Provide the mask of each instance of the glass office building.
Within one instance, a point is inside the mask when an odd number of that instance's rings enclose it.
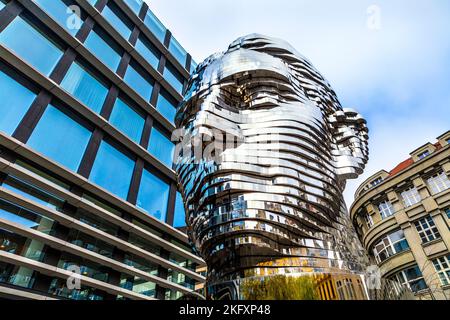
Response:
[[[141,0],[0,0],[0,298],[101,300],[122,299],[177,299],[186,294],[191,294],[205,279],[199,271],[205,263],[192,252],[186,235],[181,231],[185,224],[183,204],[177,191],[176,175],[172,167],[173,144],[170,140],[176,107],[195,63],[171,33]]]

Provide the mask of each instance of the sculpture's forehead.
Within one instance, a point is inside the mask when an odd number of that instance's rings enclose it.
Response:
[[[220,55],[218,55],[208,63],[206,65],[204,70],[198,77],[197,81],[199,81],[200,86],[209,86],[220,83],[224,80],[239,74],[257,72],[259,76],[275,77],[274,76],[283,78],[288,82],[290,78],[290,73],[289,66],[280,59],[272,56],[268,54],[241,48],[240,49],[226,52]]]

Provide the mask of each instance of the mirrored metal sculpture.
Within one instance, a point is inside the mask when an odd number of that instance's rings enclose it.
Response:
[[[179,175],[179,183],[187,211],[188,234],[199,253],[208,264],[207,292],[210,299],[368,299],[369,295],[364,277],[368,261],[351,224],[343,198],[343,192],[347,179],[355,178],[362,173],[368,158],[368,131],[365,120],[354,110],[342,108],[332,88],[311,63],[284,41],[256,34],[252,34],[235,40],[225,52],[212,55],[199,65],[189,83],[184,101],[177,111],[175,138],[180,142],[177,146],[176,169]]]

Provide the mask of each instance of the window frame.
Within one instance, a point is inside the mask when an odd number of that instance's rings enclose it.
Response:
[[[104,8],[103,9],[100,14],[105,21],[124,39],[125,39],[128,43],[130,38],[132,35],[134,27],[135,29],[135,25],[133,22],[114,1],[108,1]],[[113,24],[104,14],[106,9],[109,9],[114,16],[125,26],[128,28],[129,32],[128,37],[125,36],[120,29],[113,25]]]
[[[2,45],[10,50],[17,56],[27,64],[29,65],[38,72],[44,75],[48,78],[50,77],[57,67],[64,54],[69,47],[57,34],[29,12],[24,9],[20,14],[15,17],[2,31],[0,34],[3,34],[17,19],[21,19],[25,23],[31,28],[37,32],[49,42],[51,46],[52,46],[60,51],[60,54],[52,68],[46,73],[42,70],[33,64],[27,59],[17,51],[2,43]]]
[[[115,100],[112,107],[111,112],[108,118],[108,122],[117,130],[119,131],[129,139],[140,146],[144,134],[145,126],[147,115],[148,114],[139,107],[127,96],[124,94],[120,93]],[[142,118],[143,122],[142,123],[142,127],[140,131],[139,139],[136,140],[116,124],[112,120],[113,115],[115,110],[117,106],[118,101],[120,101],[137,115]]]
[[[169,216],[169,206],[171,199],[170,195],[171,183],[166,177],[162,175],[162,173],[157,170],[149,165],[145,164],[142,172],[142,176],[140,184],[137,192],[136,203],[135,205],[142,210],[147,214],[160,221],[166,223]],[[159,218],[152,213],[147,210],[144,206],[138,205],[138,204],[142,190],[143,180],[145,172],[149,174],[159,180],[167,186],[167,197],[165,205],[165,212],[162,212],[163,217]]]
[[[421,202],[422,199],[416,187],[410,187],[410,188],[403,190],[401,193],[402,198],[404,206],[407,208],[412,206],[416,204]]]
[[[167,133],[167,132],[162,126],[157,123],[154,122],[153,126],[152,127],[150,135],[149,144],[147,148],[147,151],[154,157],[163,164],[170,169],[172,169],[174,165],[174,156],[176,148],[175,142],[171,141],[171,135]],[[165,142],[171,143],[172,149],[170,150],[171,152],[171,160],[167,160],[170,162],[168,163],[167,164],[166,159],[162,158],[152,151],[153,146],[152,141],[152,137],[154,137],[155,130],[159,136],[164,138],[168,141],[162,141]]]
[[[428,215],[424,217],[413,222],[419,235],[422,241],[422,244],[426,244],[433,241],[441,239],[441,236],[437,228],[431,215]]]
[[[417,155],[417,158],[420,160],[424,159],[430,155],[431,154],[430,150],[426,150]]]
[[[440,173],[437,173],[433,175],[427,179],[427,184],[430,190],[432,195],[434,195],[442,192],[446,190],[450,189],[450,181],[447,176],[445,172],[441,171]]]
[[[124,74],[122,78],[124,83],[135,93],[142,99],[146,101],[146,102],[150,104],[153,93],[155,89],[155,85],[156,81],[142,66],[133,59],[131,59]],[[147,82],[151,89],[148,95],[149,96],[145,96],[135,89],[136,86],[133,85],[128,81],[126,79],[128,72],[131,68],[132,69],[143,79]]]
[[[403,285],[408,287],[409,289],[415,293],[417,293],[428,288],[428,286],[425,281],[424,277],[421,271],[417,265],[412,266],[404,269],[393,275],[391,278],[395,280],[399,283]],[[419,271],[420,272],[420,276],[413,278],[410,279],[408,276],[407,271],[411,270],[415,268],[415,271]],[[415,282],[417,283],[422,282],[425,286],[425,288],[419,290],[419,289],[416,290],[414,286],[411,284]]]
[[[386,200],[378,204],[378,206],[377,206],[380,213],[382,219],[385,219],[395,214],[395,211],[393,206],[390,201]]]
[[[83,161],[84,155],[89,145],[89,142],[92,137],[93,133],[96,127],[93,125],[83,117],[69,107],[66,106],[66,104],[57,99],[52,97],[52,99],[49,104],[45,108],[45,110],[38,122],[34,128],[26,144],[28,146],[37,152],[43,154],[47,158],[64,167],[76,173]],[[35,134],[36,130],[43,118],[43,117],[50,107],[54,108],[64,115],[79,126],[90,132],[90,136],[82,153],[77,167],[73,169],[68,167],[64,164],[46,154],[39,150],[35,149],[29,145],[30,140],[33,136]]]
[[[387,260],[391,257],[402,252],[406,251],[410,248],[407,240],[402,229],[392,232],[381,239],[373,245],[372,251],[378,264]],[[395,245],[402,242],[406,243],[407,247],[405,247],[401,250],[396,249]],[[396,241],[392,239],[394,235],[401,235]],[[385,258],[381,258],[382,253],[385,253]],[[377,249],[378,246],[381,249]]]
[[[450,285],[450,254],[433,259],[433,264],[435,268],[436,273],[439,275],[440,281],[442,286],[446,286]]]
[[[125,51],[122,46],[117,43],[104,29],[97,24],[94,24],[93,28],[89,32],[89,33],[83,43],[83,46],[103,64],[115,73],[119,67],[123,56]],[[110,49],[116,53],[119,59],[118,60],[116,68],[114,69],[100,57],[98,57],[98,54],[91,49],[87,44],[87,42],[92,33],[96,34],[98,38],[100,38]]]
[[[96,185],[105,190],[109,193],[113,195],[122,200],[127,201],[128,196],[131,187],[137,160],[137,156],[132,153],[124,147],[114,139],[107,135],[105,135],[99,144],[98,150],[96,154],[95,158],[92,163],[92,167],[89,173],[88,179],[92,184]],[[114,192],[110,189],[105,186],[100,184],[92,178],[93,171],[97,160],[99,155],[100,149],[103,143],[108,145],[123,156],[127,158],[131,161],[132,165],[130,178],[128,182],[128,186],[126,191],[123,196],[118,194]],[[101,167],[105,167],[103,164]]]
[[[65,91],[68,94],[74,99],[94,113],[98,115],[101,115],[104,106],[109,94],[110,89],[113,85],[105,75],[100,72],[82,57],[78,55],[75,60],[73,60],[64,76],[59,85],[61,89]],[[73,93],[67,90],[63,85],[64,81],[68,75],[70,70],[74,64],[77,64],[79,68],[80,68],[103,87],[104,87],[106,93],[102,103],[98,111],[93,109],[90,105],[88,105]]]
[[[370,228],[374,225],[374,222],[372,216],[367,212],[364,213],[364,218],[365,222],[369,229]]]

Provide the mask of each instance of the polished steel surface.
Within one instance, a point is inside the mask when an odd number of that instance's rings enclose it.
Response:
[[[287,43],[282,40],[256,34],[252,34],[235,40],[225,52],[212,55],[199,65],[189,83],[183,104],[178,108],[174,140],[178,140],[176,155],[176,169],[186,208],[189,237],[208,266],[208,292],[210,298],[224,298],[241,299],[256,298],[254,285],[263,279],[276,285],[287,280],[286,275],[296,276],[299,282],[302,277],[309,277],[317,289],[323,279],[331,279],[337,291],[340,280],[353,282],[355,288],[362,285],[361,294],[354,298],[367,299],[367,291],[364,287],[364,276],[368,261],[349,219],[343,196],[346,180],[358,177],[362,173],[368,158],[368,131],[365,120],[356,112],[350,109],[342,108],[332,88],[312,64]],[[298,284],[287,281],[285,290]]]

